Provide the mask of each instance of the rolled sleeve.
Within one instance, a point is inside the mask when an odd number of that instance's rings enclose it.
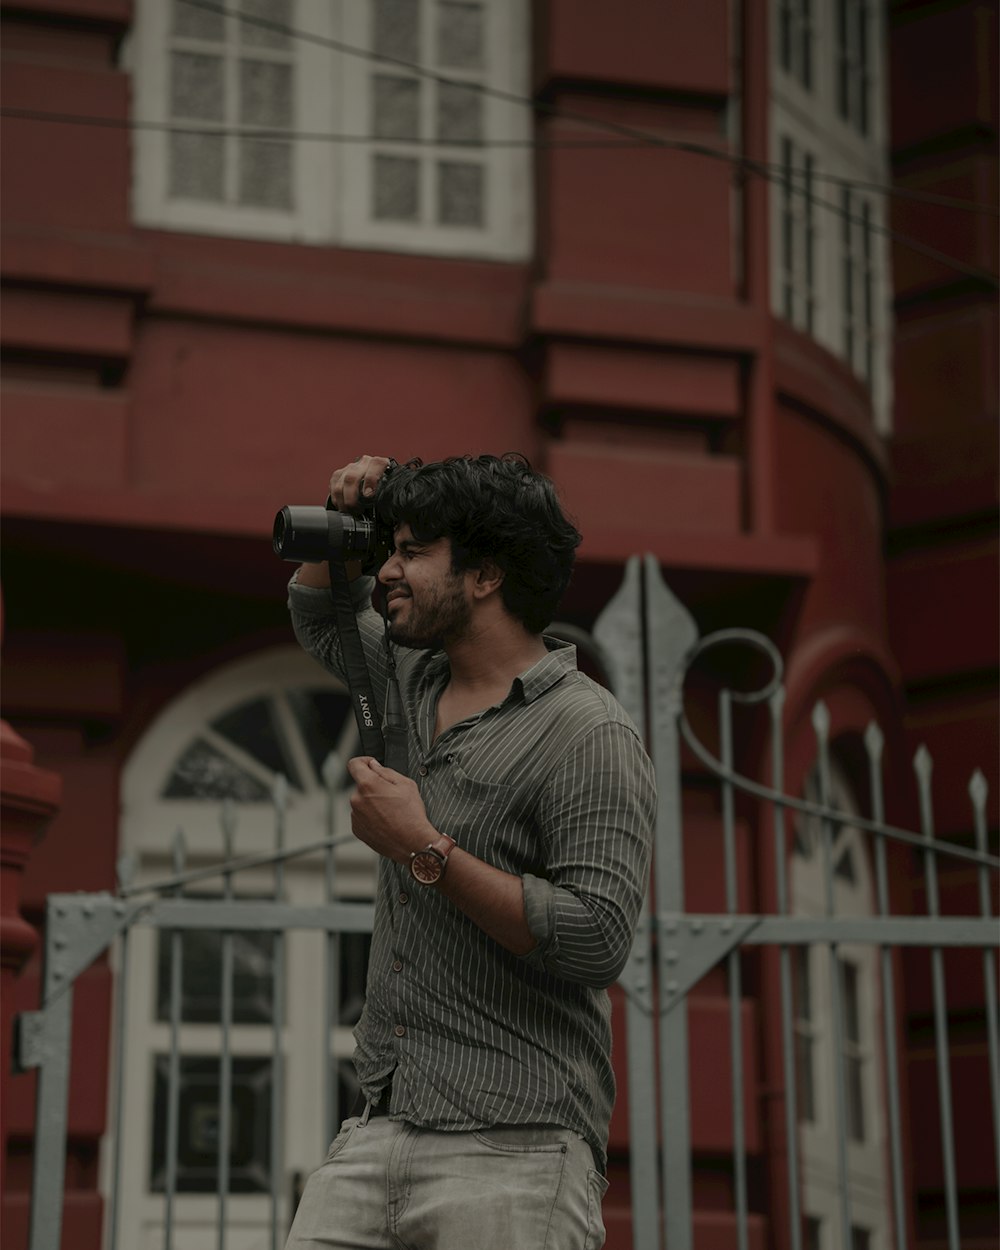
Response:
[[[633,731],[622,725],[606,725],[588,736],[570,755],[546,789],[541,828],[547,860],[547,879],[524,875],[525,918],[537,944],[524,960],[563,978],[602,989],[617,980],[630,954],[642,899],[647,886],[655,811],[655,791],[651,763]]]

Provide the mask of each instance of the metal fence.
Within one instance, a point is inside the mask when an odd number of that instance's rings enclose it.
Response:
[[[699,1057],[689,1055],[691,994],[713,969],[724,969],[732,1146],[726,1153],[734,1244],[748,1250],[762,1219],[784,1229],[782,1240],[794,1250],[904,1249],[910,1226],[897,984],[899,951],[920,948],[929,952],[946,1245],[961,1247],[956,1140],[965,1128],[953,1115],[944,951],[960,947],[981,952],[994,1147],[1000,1160],[1000,1088],[995,955],[999,934],[989,905],[1000,860],[987,849],[985,778],[976,772],[969,786],[975,846],[940,840],[934,834],[930,758],[922,750],[914,763],[921,822],[920,833],[892,827],[884,819],[881,733],[873,724],[865,734],[871,814],[842,810],[833,803],[833,754],[826,708],[815,708],[817,794],[799,798],[784,793],[781,658],[766,637],[734,629],[699,640],[694,622],[665,586],[655,560],[630,560],[622,586],[589,636],[576,638],[603,667],[613,689],[647,736],[661,792],[650,895],[624,976],[633,1239],[636,1250],[690,1250],[695,1228],[690,1092],[699,1079]],[[269,1088],[269,1245],[283,1244],[293,1200],[282,1183],[285,1081],[282,1030],[286,984],[283,944],[291,931],[312,929],[325,935],[322,1024],[325,1051],[338,1020],[340,944],[349,934],[371,933],[372,905],[338,898],[335,846],[351,839],[334,829],[334,795],[344,764],[331,758],[327,778],[331,799],[326,838],[285,851],[286,787],[275,786],[276,842],[273,854],[233,858],[234,809],[223,809],[221,863],[190,869],[181,834],[175,840],[173,874],[154,885],[135,885],[133,864],[122,862],[118,894],[51,896],[48,903],[42,1007],[20,1017],[19,1063],[39,1070],[30,1250],[58,1250],[61,1232],[74,980],[117,942],[113,1151],[109,1169],[106,1245],[118,1250],[122,1125],[128,1113],[122,1080],[130,938],[139,925],[159,930],[165,968],[168,1050],[162,1134],[163,1245],[173,1250],[177,1208],[185,933],[219,934],[219,1047],[215,1175],[215,1245],[225,1250],[231,1192],[234,983],[234,945],[243,934],[271,934],[270,1016],[273,1032]],[[874,1240],[863,1241],[852,1206],[851,1153],[859,1061],[850,1054],[857,1007],[845,982],[841,949],[861,944],[877,952],[883,1115],[886,1143],[889,1216]],[[769,1209],[748,1182],[748,1106],[753,1106],[757,1076],[747,1072],[744,969],[750,951],[774,950],[781,1056],[786,1210]],[[830,1185],[836,1207],[824,1234],[803,1201],[801,1088],[804,1019],[797,953],[816,951],[825,965],[833,1083]],[[692,768],[713,783],[722,843],[717,872],[725,910],[697,915],[684,908],[683,752]],[[685,682],[707,652],[724,644],[748,646],[771,666],[767,682],[751,693],[722,687],[717,695],[717,751],[702,745],[685,711]],[[773,845],[775,910],[767,913],[741,913],[737,834],[739,804],[756,803],[756,834],[768,826]],[[846,823],[864,838],[874,871],[875,905],[870,915],[840,915],[835,908],[834,840]],[[796,821],[813,822],[824,890],[819,914],[797,914],[789,878],[789,847]],[[734,714],[742,708],[764,718],[772,774],[767,785],[734,771]],[[922,864],[927,914],[891,914],[889,868],[892,847],[906,847]],[[943,916],[937,887],[942,859],[964,863],[977,876],[978,914]],[[306,907],[285,902],[284,868],[291,854],[324,857],[324,902]],[[335,1065],[323,1064],[323,1116],[328,1140],[342,1112]],[[264,867],[273,871],[273,891],[268,898],[238,898],[239,874]],[[211,878],[222,886],[216,898],[191,894]]]

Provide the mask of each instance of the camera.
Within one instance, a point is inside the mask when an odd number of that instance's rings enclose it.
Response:
[[[375,572],[386,561],[393,546],[393,529],[370,510],[356,516],[317,506],[285,506],[276,514],[272,536],[273,549],[280,559],[297,562],[360,561],[365,574]]]

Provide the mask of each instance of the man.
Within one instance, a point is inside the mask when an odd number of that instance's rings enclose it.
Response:
[[[331,476],[331,502],[348,513],[373,502],[393,528],[394,549],[380,570],[394,666],[409,729],[409,777],[365,756],[350,761],[353,832],[381,856],[366,1004],[356,1032],[355,1064],[364,1096],[305,1189],[289,1239],[289,1250],[385,1248],[427,1250],[594,1250],[605,1241],[601,1216],[608,1125],[614,1097],[607,987],[617,979],[627,959],[647,878],[655,803],[652,769],[633,725],[610,693],[578,672],[573,647],[542,635],[568,582],[580,536],[562,513],[551,483],[519,457],[464,457],[391,469],[385,457],[363,456]],[[301,644],[333,673],[345,674],[324,565],[306,564],[297,571],[289,590],[294,629]],[[391,670],[382,622],[371,606],[372,580],[359,577],[351,586],[375,696],[382,706]]]

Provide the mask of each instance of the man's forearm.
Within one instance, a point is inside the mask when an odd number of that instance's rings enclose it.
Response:
[[[447,873],[435,887],[487,934],[514,955],[525,955],[537,945],[536,940],[529,927],[525,913],[523,886],[521,878],[494,867],[457,847],[449,854]]]

